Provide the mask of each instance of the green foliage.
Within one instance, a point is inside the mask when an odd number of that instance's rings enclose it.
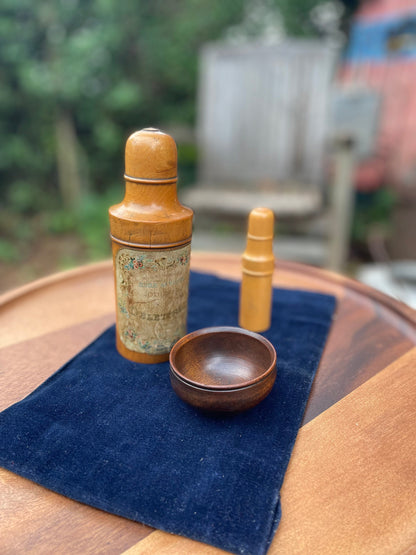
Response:
[[[89,260],[96,260],[108,257],[111,253],[109,235],[108,207],[122,200],[122,191],[121,187],[112,187],[103,194],[91,193],[84,198],[82,203],[77,209],[67,210],[59,210],[48,212],[45,216],[46,227],[49,232],[56,235],[71,233],[76,233],[84,245]],[[70,259],[64,258],[66,261],[65,267],[70,263]]]
[[[376,191],[368,193],[357,193],[352,230],[352,240],[361,243],[366,243],[370,233],[376,228],[388,234],[390,228],[392,211],[397,201],[397,196],[391,189],[383,188]]]
[[[122,198],[123,151],[126,138],[134,130],[148,126],[194,125],[199,51],[206,42],[224,39],[229,28],[238,28],[250,39],[258,38],[265,23],[260,17],[250,18],[250,13],[273,14],[274,19],[283,22],[288,33],[297,35],[316,34],[310,23],[309,10],[325,0],[140,0],[133,2],[110,0],[18,0],[0,0],[0,235],[0,259],[11,263],[16,260],[17,252],[30,251],[30,242],[41,241],[44,234],[79,236],[90,258],[100,258],[110,255],[107,208]],[[186,186],[196,180],[197,152],[194,143],[178,143],[179,185]],[[68,192],[69,176],[75,176],[73,189],[82,188],[82,200],[77,208],[63,208],[63,199],[72,197]],[[62,253],[62,265],[72,264],[72,253]],[[116,190],[113,183],[121,183]]]
[[[36,212],[40,206],[39,199],[39,195],[37,189],[33,187],[31,183],[16,180],[13,185],[8,191],[8,198],[7,198],[9,207],[12,211],[23,214],[30,214]]]
[[[68,2],[49,0],[41,2],[0,0],[0,135],[2,139],[0,162],[0,200],[11,202],[13,209],[25,212],[30,204],[28,195],[9,191],[23,189],[21,183],[29,183],[36,193],[37,208],[48,207],[48,197],[58,195],[59,175],[57,168],[57,134],[56,123],[61,113],[70,114],[90,185],[93,190],[102,191],[122,175],[124,141],[131,131],[145,126],[178,122],[193,123],[194,115],[198,50],[204,42],[220,38],[225,28],[241,19],[244,0],[225,2],[218,0],[160,0],[126,3],[113,0],[72,0]]]
[[[285,29],[289,35],[303,37],[317,36],[318,34],[317,30],[313,25],[308,15],[315,6],[324,3],[314,0],[277,0],[276,3],[280,8],[283,18]]]
[[[111,252],[110,246],[109,231],[108,208],[112,205],[122,200],[121,188],[119,189],[110,189],[106,194],[101,196],[95,195],[90,195],[83,204],[79,214],[79,221],[78,232],[81,236],[86,247],[89,259],[95,260],[109,256]]]
[[[4,239],[0,239],[0,262],[11,263],[18,261],[19,257],[19,252],[17,248],[13,242]]]
[[[222,38],[229,27],[240,25],[249,12],[264,4],[269,12],[280,14],[289,34],[304,35],[314,33],[308,13],[320,0],[231,0],[142,0],[138,2],[118,2],[114,0],[75,0],[67,1],[45,0],[41,2],[0,0],[0,134],[1,138],[0,173],[0,201],[9,201],[13,209],[25,213],[29,208],[38,209],[50,206],[49,196],[58,196],[60,178],[57,166],[57,121],[62,113],[68,114],[79,144],[78,151],[90,189],[103,192],[122,175],[124,141],[130,132],[143,126],[178,123],[194,124],[198,53],[204,43]],[[184,167],[185,181],[193,177],[188,157]],[[28,183],[33,191],[33,199],[21,183]],[[248,34],[253,37],[261,31],[257,27]]]
[[[178,144],[178,173],[179,177],[178,182],[178,186],[179,188],[195,183],[196,179],[197,153],[196,145],[188,143],[183,144]]]
[[[76,231],[79,219],[76,212],[73,210],[68,211],[66,210],[58,210],[53,212],[45,214],[46,228],[49,233],[54,234],[58,234],[74,232]]]

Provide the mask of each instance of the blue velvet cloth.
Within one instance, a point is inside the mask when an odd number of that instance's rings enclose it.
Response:
[[[116,351],[114,327],[110,328],[27,397],[0,414],[0,465],[68,497],[118,515],[216,546],[234,553],[255,555],[266,553],[280,518],[279,492],[315,374],[331,323],[335,302],[334,297],[308,292],[274,289],[272,328],[264,334],[275,346],[277,353],[277,378],[272,393],[256,407],[247,412],[227,416],[202,413],[181,401],[170,387],[167,364],[143,365],[124,360]],[[188,330],[215,325],[237,325],[239,284],[212,276],[193,273],[191,277]]]

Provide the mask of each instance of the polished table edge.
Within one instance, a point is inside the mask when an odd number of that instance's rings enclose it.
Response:
[[[8,290],[0,295],[0,309],[4,307],[8,304],[20,299],[23,297],[31,294],[55,284],[81,276],[88,274],[98,273],[104,270],[109,270],[112,266],[112,260],[103,260],[105,261],[96,262],[84,265],[71,269],[54,273],[38,279],[13,289]]]
[[[340,285],[358,294],[369,298],[373,301],[382,305],[403,318],[411,325],[416,326],[416,310],[412,308],[408,305],[398,300],[352,278],[327,270],[294,262],[285,261],[283,265],[288,270],[299,271],[303,271],[305,275],[310,275],[311,277],[324,278],[329,282]]]
[[[405,320],[412,326],[416,327],[416,311],[404,303],[354,279],[328,270],[292,261],[277,259],[275,265],[275,270],[287,271],[310,277],[343,287],[382,305]],[[72,269],[52,274],[6,292],[0,295],[0,309],[18,299],[54,284],[89,274],[99,273],[104,270],[112,270],[112,259],[88,264]],[[233,266],[240,261],[241,257],[234,253],[193,252],[191,262],[191,269],[199,269],[193,267],[213,260],[224,263],[231,262]],[[217,269],[211,273],[225,276],[227,272],[222,272]]]

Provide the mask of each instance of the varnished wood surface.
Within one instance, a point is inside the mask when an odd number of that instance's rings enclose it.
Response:
[[[261,402],[271,391],[276,378],[276,351],[272,344],[264,337],[248,330],[235,327],[217,327],[197,330],[185,336],[175,344],[170,353],[170,380],[175,393],[186,402],[201,409],[211,411],[237,412],[249,409]]]
[[[275,220],[273,211],[265,207],[259,207],[251,210],[248,220],[248,227],[246,239],[246,247],[242,255],[242,273],[239,309],[239,325],[248,330],[261,333],[269,329],[271,324],[272,300],[272,283],[275,259],[273,249],[273,243]]]
[[[411,309],[364,286],[340,276],[294,263],[278,261],[273,282],[279,286],[300,288],[336,294],[338,309],[318,372],[282,490],[283,518],[269,553],[411,553],[416,547],[416,446],[414,428],[416,417],[416,315]],[[111,262],[105,262],[41,280],[0,297],[0,409],[22,398],[114,321],[114,294]],[[220,550],[169,534],[90,508],[51,492],[11,473],[0,469],[0,553],[138,553],[193,553],[218,554]],[[232,255],[193,254],[192,268],[240,279],[240,258]]]

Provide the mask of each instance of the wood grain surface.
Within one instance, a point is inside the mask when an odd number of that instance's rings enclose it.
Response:
[[[275,285],[333,293],[338,298],[338,310],[325,349],[282,489],[283,517],[270,550],[271,554],[284,553],[416,553],[416,444],[414,430],[416,411],[416,314],[410,308],[365,286],[341,276],[295,263],[278,261],[273,278]],[[0,296],[0,409],[4,408],[24,397],[114,321],[114,296],[112,264],[108,261],[46,278]],[[157,531],[145,526],[86,506],[49,491],[0,468],[0,554],[34,553],[83,553],[176,554],[189,553],[218,554],[223,551],[187,539]],[[195,253],[192,260],[192,268],[240,280],[241,273],[239,256]]]
[[[255,406],[268,396],[272,389],[276,379],[276,352],[274,346],[263,336],[245,329],[234,327],[213,326],[208,329],[200,329],[186,335],[173,346],[169,358],[170,368],[169,375],[171,384],[176,394],[184,401],[202,410],[229,412],[237,412],[247,410]]]

